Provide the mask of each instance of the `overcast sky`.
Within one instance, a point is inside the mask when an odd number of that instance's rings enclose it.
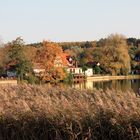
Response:
[[[140,0],[0,0],[0,35],[4,42],[10,41],[14,39],[19,36],[23,38],[26,43],[30,43],[37,42],[41,41],[45,39],[53,41],[85,41],[96,40],[107,36],[112,33],[120,33],[128,37],[133,37],[140,38]]]

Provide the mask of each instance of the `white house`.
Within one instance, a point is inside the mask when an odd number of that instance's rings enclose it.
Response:
[[[33,70],[35,74],[37,74],[45,72],[45,69],[38,68],[34,68]]]
[[[67,68],[67,72],[69,73],[76,74],[83,74],[82,68],[78,67],[74,68],[76,67],[72,68]]]
[[[39,63],[34,63],[33,69],[34,73],[36,76],[40,76],[41,74],[45,72],[45,68]]]
[[[69,73],[76,74],[85,74],[87,76],[93,76],[93,69],[92,68],[88,68],[85,72],[81,69],[83,68],[77,67],[75,68],[67,68],[67,72]]]
[[[93,76],[93,69],[92,68],[88,68],[85,72],[85,75],[88,76]]]

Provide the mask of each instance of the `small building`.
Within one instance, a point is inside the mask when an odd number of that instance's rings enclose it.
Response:
[[[16,69],[15,65],[8,65],[6,68],[6,73],[7,77],[16,77],[17,75],[17,73],[15,69]]]
[[[9,71],[9,70],[6,72],[8,78],[9,77],[16,77],[17,74],[16,71]]]
[[[33,69],[35,76],[39,76],[43,73],[45,72],[45,68],[39,63],[34,63],[33,65]]]
[[[69,55],[65,53],[63,53],[59,56],[56,56],[55,60],[54,61],[54,67],[68,67],[72,66],[71,62],[72,62],[70,58],[69,60]]]
[[[93,69],[92,68],[88,68],[85,72],[85,75],[88,76],[93,76]]]
[[[63,67],[63,61],[61,56],[57,56],[54,61],[54,67]]]

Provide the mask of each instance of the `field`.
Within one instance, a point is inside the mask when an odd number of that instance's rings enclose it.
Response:
[[[101,90],[80,90],[72,88],[69,88],[45,86],[17,85],[9,86],[0,86],[0,140],[136,140],[140,139],[140,98],[133,93],[133,91],[129,91],[125,93],[120,92],[122,91],[109,90],[105,92]]]

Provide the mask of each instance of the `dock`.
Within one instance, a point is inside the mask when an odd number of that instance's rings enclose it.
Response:
[[[82,74],[73,74],[73,82],[76,83],[81,83],[85,81],[86,80],[86,76]]]

